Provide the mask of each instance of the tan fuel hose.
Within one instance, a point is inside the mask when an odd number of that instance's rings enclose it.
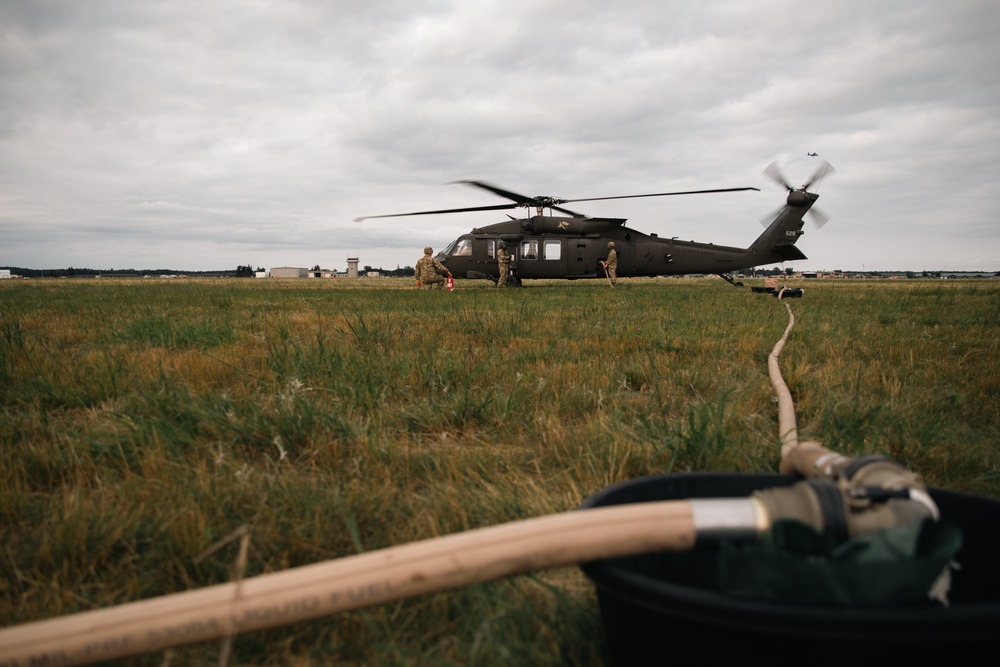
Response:
[[[782,335],[773,348],[768,358],[768,370],[770,379],[778,401],[779,433],[781,441],[783,457],[788,450],[798,446],[798,440],[797,427],[793,401],[789,390],[781,375],[778,358],[795,323],[794,315],[789,305],[784,303],[789,315],[789,321]]]
[[[779,468],[781,473],[836,482],[848,494],[867,486],[900,491],[905,490],[910,502],[886,504],[874,507],[859,503],[847,503],[859,511],[848,512],[848,531],[853,535],[876,531],[918,520],[923,517],[938,519],[940,515],[938,509],[918,475],[889,460],[872,461],[851,471],[853,460],[827,449],[813,441],[799,441],[793,400],[789,389],[781,376],[778,358],[795,323],[794,314],[787,302],[783,302],[789,315],[789,321],[782,336],[775,345],[768,359],[769,376],[778,401],[779,432],[782,456]],[[766,513],[772,517],[796,518],[814,525],[825,520],[819,518],[822,513],[815,504],[816,498],[811,492],[806,494],[779,492],[768,494]]]
[[[267,628],[434,591],[439,591],[540,569],[652,551],[691,549],[696,533],[689,501],[667,501],[591,509],[537,518],[460,533],[210,587],[3,629],[0,633],[0,665],[78,665],[148,652],[251,630]]]
[[[783,302],[789,316],[789,321],[782,335],[773,348],[768,358],[768,372],[778,403],[779,435],[781,442],[781,462],[778,470],[785,474],[796,474],[809,478],[833,478],[835,471],[841,468],[849,462],[847,458],[826,449],[817,443],[809,441],[799,443],[794,405],[791,394],[781,375],[778,358],[795,323],[794,314],[787,302]]]

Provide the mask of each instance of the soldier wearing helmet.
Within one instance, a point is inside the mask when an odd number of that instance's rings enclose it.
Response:
[[[424,247],[424,256],[417,262],[415,270],[415,275],[417,286],[423,289],[443,289],[445,285],[445,276],[452,277],[451,272],[439,261],[432,256],[433,251],[431,247]]]
[[[498,244],[497,257],[499,272],[499,278],[497,282],[497,287],[503,287],[507,286],[508,282],[510,254],[506,249],[506,243],[501,240]]]
[[[614,287],[617,281],[617,263],[618,265],[617,255],[614,242],[612,241],[608,243],[608,253],[607,258],[604,263],[604,267],[612,287]]]

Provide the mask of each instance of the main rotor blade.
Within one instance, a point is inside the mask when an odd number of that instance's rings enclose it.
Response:
[[[666,196],[731,192],[752,190],[760,191],[754,187],[732,188],[630,195],[576,199],[569,200],[552,197],[530,197],[506,190],[482,181],[468,180],[460,180],[451,182],[475,186],[511,200],[516,203],[510,204],[426,211],[383,215],[365,216],[354,219],[358,222],[369,219],[467,212],[501,210],[531,206],[555,210],[577,218],[586,217],[578,213],[558,206],[565,203]]]
[[[461,180],[451,182],[470,185],[484,189],[523,205],[535,205],[537,198],[525,196],[514,192],[508,191],[488,183],[482,181],[470,180]]]
[[[466,184],[481,188],[503,197],[516,201],[518,206],[531,207],[541,207],[553,209],[577,218],[586,217],[581,214],[558,206],[557,204],[564,203],[564,200],[550,197],[529,197],[503,189],[488,183],[482,181],[468,180],[461,180],[451,182],[456,183]]]
[[[763,173],[768,176],[791,192],[795,189],[788,182],[777,165],[777,161],[774,161],[766,167]]]
[[[558,206],[552,205],[547,206],[552,209],[569,215],[576,218],[583,218],[587,217],[581,214]]]
[[[425,215],[455,213],[480,211],[501,210],[517,208],[519,204],[502,204],[498,205],[440,210],[381,215],[366,216],[355,218],[354,222],[360,222],[364,220],[375,218],[385,218]]]
[[[650,197],[681,195],[714,193],[744,191],[750,190],[759,191],[759,189],[754,187],[744,187],[740,188],[714,189],[709,190],[687,191],[659,193],[630,195],[574,199],[563,199],[557,200],[561,203],[566,203],[607,200]]]

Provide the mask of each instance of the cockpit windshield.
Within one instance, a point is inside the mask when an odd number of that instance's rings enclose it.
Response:
[[[463,237],[458,240],[457,243],[453,244],[454,248],[453,249],[450,245],[448,254],[451,256],[472,256],[472,239]]]

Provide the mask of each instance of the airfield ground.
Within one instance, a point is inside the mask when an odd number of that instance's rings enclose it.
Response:
[[[251,528],[248,576],[469,529],[574,509],[589,494],[620,481],[667,471],[776,471],[779,454],[774,405],[765,360],[788,320],[779,300],[712,279],[624,280],[613,291],[604,282],[538,283],[499,292],[486,283],[461,283],[454,293],[414,291],[408,281],[103,280],[4,281],[0,286],[0,439],[2,445],[0,625],[6,626],[224,582],[232,577],[236,543],[198,560],[205,550],[243,524]],[[798,323],[782,356],[783,372],[796,400],[800,433],[847,455],[882,454],[901,460],[934,485],[1000,498],[1000,285],[990,280],[792,281],[806,293],[792,304]],[[316,665],[324,664],[602,665],[603,640],[593,588],[575,567],[463,588],[235,638],[231,664]],[[134,664],[205,664],[221,650],[215,641],[135,660]]]

